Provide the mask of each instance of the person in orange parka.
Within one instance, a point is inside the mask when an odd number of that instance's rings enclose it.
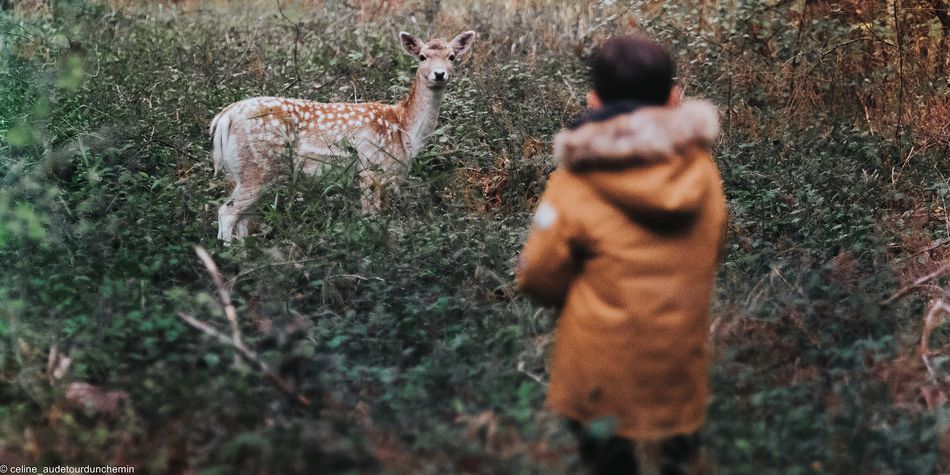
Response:
[[[661,474],[691,473],[699,458],[698,432],[704,421],[708,387],[707,333],[710,300],[727,218],[723,186],[709,147],[719,134],[718,112],[711,103],[700,101],[680,101],[678,88],[673,85],[674,64],[666,48],[638,35],[611,38],[594,54],[591,65],[593,89],[588,96],[589,108],[572,127],[557,134],[553,146],[559,169],[552,174],[535,213],[531,232],[516,268],[518,288],[539,302],[561,307],[552,357],[547,405],[569,420],[569,427],[580,436],[580,457],[593,473],[637,473],[634,443],[648,441],[658,454]],[[595,438],[585,428],[586,422],[609,417],[617,422],[613,438]]]

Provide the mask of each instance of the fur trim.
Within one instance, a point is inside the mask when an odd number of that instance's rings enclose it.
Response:
[[[572,168],[585,165],[616,164],[631,160],[654,160],[669,156],[688,145],[709,145],[718,137],[720,129],[717,109],[711,102],[696,100],[690,100],[675,108],[657,107],[645,107],[606,121],[589,123],[574,130],[561,131],[554,139],[554,157],[561,165]]]

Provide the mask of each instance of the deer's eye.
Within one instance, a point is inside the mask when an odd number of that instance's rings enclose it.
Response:
[[[455,56],[454,54],[450,54],[448,57],[449,61],[453,61],[455,60]]]
[[[427,59],[425,55],[420,54],[419,56],[419,60],[421,61],[425,61]]]

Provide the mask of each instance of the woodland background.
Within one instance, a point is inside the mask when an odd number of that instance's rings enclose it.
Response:
[[[553,166],[550,145],[553,134],[582,110],[586,83],[584,59],[598,42],[613,34],[641,30],[671,46],[686,93],[720,104],[724,133],[715,150],[732,213],[726,257],[719,276],[711,332],[714,394],[702,440],[723,474],[950,474],[950,325],[942,324],[950,298],[944,287],[950,254],[950,160],[950,3],[946,0],[840,0],[566,1],[359,0],[314,2],[0,1],[0,462],[11,464],[133,464],[139,473],[558,473],[577,468],[571,438],[542,406],[554,316],[514,292],[511,263],[525,237],[531,211]],[[208,122],[224,105],[254,95],[281,95],[328,101],[395,100],[408,90],[415,62],[398,48],[397,31],[448,37],[470,27],[480,33],[472,54],[457,69],[436,135],[413,166],[407,184],[378,218],[360,218],[352,173],[342,170],[320,178],[295,177],[262,198],[255,234],[238,246],[223,247],[215,240],[217,208],[228,192],[225,179],[212,177]],[[250,360],[185,323],[182,314],[232,335],[215,284],[192,246],[203,245],[221,270]]]

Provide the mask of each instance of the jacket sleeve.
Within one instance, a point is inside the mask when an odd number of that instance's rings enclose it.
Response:
[[[533,219],[531,232],[519,258],[516,270],[518,288],[539,303],[546,305],[560,306],[566,297],[567,292],[581,265],[580,233],[578,227],[571,223],[567,212],[557,200],[559,183],[555,177],[550,183],[539,204]]]

